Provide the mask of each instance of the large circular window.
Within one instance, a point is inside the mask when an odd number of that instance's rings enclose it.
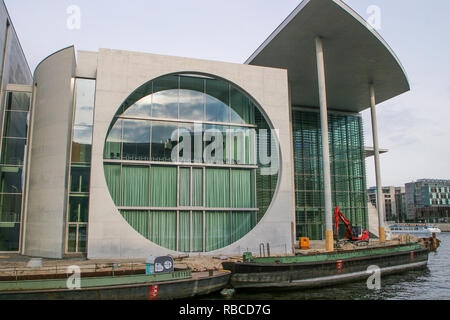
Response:
[[[176,74],[158,78],[145,84],[132,93],[120,107],[111,125],[105,142],[104,155],[104,172],[111,196],[123,217],[134,229],[153,243],[171,250],[183,252],[206,252],[220,249],[240,239],[254,228],[267,211],[276,189],[279,170],[279,148],[275,135],[254,101],[241,90],[229,82],[207,76],[194,74]]]

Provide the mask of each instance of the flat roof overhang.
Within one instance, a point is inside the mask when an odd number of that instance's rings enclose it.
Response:
[[[340,0],[304,0],[255,52],[245,63],[252,65],[263,66],[287,69],[291,88],[292,105],[315,107],[319,106],[319,96],[315,44],[315,38],[319,36],[323,41],[327,91],[328,108],[341,111],[360,112],[370,107],[370,83],[373,83],[378,104],[410,90],[409,83],[405,72],[399,60],[388,45],[375,30],[354,11]]]
[[[367,158],[371,157],[375,155],[375,152],[374,147],[365,147],[364,154],[365,152],[365,157]],[[387,149],[380,149],[379,152],[379,154],[384,154],[390,151]]]

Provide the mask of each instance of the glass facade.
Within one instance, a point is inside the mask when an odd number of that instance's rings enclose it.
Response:
[[[123,103],[111,125],[105,144],[104,155],[104,171],[111,196],[126,221],[141,235],[158,245],[172,250],[186,252],[207,252],[222,248],[240,239],[253,229],[268,209],[276,187],[278,178],[278,169],[269,175],[262,169],[269,164],[262,165],[257,156],[261,143],[266,143],[278,162],[278,151],[269,144],[275,138],[265,131],[261,133],[259,129],[271,129],[253,101],[239,89],[225,81],[199,75],[185,74],[164,76],[149,82],[138,89]]]
[[[26,150],[28,143],[29,112],[30,108],[31,94],[23,92],[7,92],[5,106],[3,110],[3,132],[1,144],[0,179],[0,251],[11,252],[19,252],[20,234],[22,220],[22,206]]]
[[[325,220],[323,182],[323,167],[322,163],[320,113],[293,108],[293,132],[294,154],[295,183],[296,217],[297,237],[308,237],[313,240],[322,240],[325,236]],[[333,208],[339,206],[344,215],[355,225],[368,229],[368,211],[366,201],[367,197],[365,171],[364,141],[361,117],[331,113],[328,120],[329,124],[330,159]]]
[[[92,139],[94,113],[95,91],[96,80],[87,79],[76,79],[75,86],[74,119],[73,123],[72,144],[71,154],[68,204],[66,230],[66,253],[86,253],[87,245],[87,234],[89,214],[89,203]]]

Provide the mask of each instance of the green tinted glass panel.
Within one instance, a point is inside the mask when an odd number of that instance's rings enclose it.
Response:
[[[22,167],[0,166],[0,193],[21,193],[22,191],[23,172]]]
[[[28,112],[23,112],[7,111],[5,113],[4,136],[5,137],[23,138],[27,138],[28,124]]]
[[[177,168],[175,167],[151,166],[151,207],[177,207]]]
[[[177,217],[176,212],[168,211],[151,211],[150,214],[150,240],[156,244],[165,248],[172,250],[176,250],[176,221]]]
[[[203,212],[192,212],[192,251],[195,252],[202,252],[203,250]]]
[[[26,139],[4,138],[3,141],[2,154],[1,158],[2,164],[17,165],[23,165],[24,161],[24,155],[26,143]]]
[[[255,208],[254,178],[253,170],[244,170],[232,169],[232,208]]]
[[[86,165],[74,165],[71,167],[70,186],[70,192],[84,193],[88,193],[89,192],[90,182],[90,166]]]
[[[190,186],[191,182],[190,175],[190,168],[180,168],[179,171],[179,205],[183,207],[190,206]]]
[[[5,223],[10,222],[20,222],[21,216],[21,209],[22,195],[12,194],[0,194],[0,221]]]
[[[212,169],[206,168],[206,206],[210,208],[226,208],[230,207],[230,173],[229,169]]]
[[[87,251],[87,226],[85,225],[79,225],[78,230],[78,253],[86,253]]]
[[[236,123],[240,123],[251,124],[255,123],[254,106],[249,97],[236,88],[232,87],[230,92],[231,96],[231,122]]]
[[[75,225],[69,225],[68,235],[67,246],[67,251],[70,253],[76,253],[76,249],[77,233],[77,226]]]
[[[231,239],[230,235],[231,225],[231,212],[206,212],[206,250],[207,252],[216,250],[224,247],[230,244]]]
[[[255,227],[256,223],[255,216],[255,212],[233,212],[232,215],[232,243],[240,239],[248,233]]]
[[[149,167],[143,166],[123,166],[122,171],[122,206],[129,207],[144,207],[149,206]]]
[[[121,212],[121,213],[124,218],[130,225],[132,227],[139,233],[146,238],[148,238],[148,221],[149,213],[146,211],[125,211],[125,210]]]
[[[112,164],[104,164],[104,169],[106,181],[111,195],[114,202],[117,206],[121,205],[120,197],[120,193],[121,183],[120,185],[121,177],[121,167],[120,165]]]
[[[0,252],[17,252],[19,249],[20,223],[0,223]]]
[[[180,212],[179,215],[179,220],[180,218],[179,225],[179,251],[186,252],[190,252],[190,212],[188,211],[186,212]]]
[[[203,169],[197,168],[193,168],[192,171],[192,206],[196,207],[200,207],[203,206]]]
[[[31,98],[31,94],[29,93],[13,92],[8,92],[7,99],[7,110],[25,111],[29,111],[30,107]]]
[[[87,195],[71,195],[69,198],[69,222],[77,223],[78,222],[88,222],[89,204],[89,196]]]

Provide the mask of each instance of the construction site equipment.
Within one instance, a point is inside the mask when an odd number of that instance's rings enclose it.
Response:
[[[368,231],[359,226],[352,226],[351,222],[348,220],[340,210],[339,207],[335,207],[334,219],[335,239],[335,243],[338,248],[344,245],[348,242],[351,242],[356,245],[361,246],[365,246],[369,244],[370,235]],[[346,227],[346,231],[344,239],[339,239],[339,222],[342,221]]]

